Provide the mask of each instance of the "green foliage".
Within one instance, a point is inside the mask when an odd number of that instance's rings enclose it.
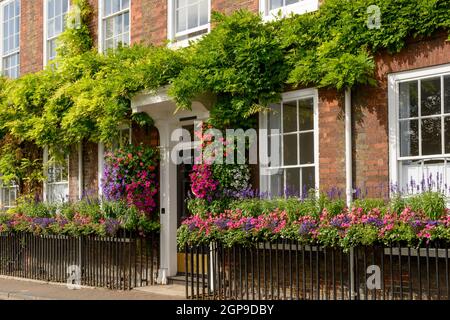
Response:
[[[368,198],[366,199],[358,199],[354,201],[353,200],[352,207],[355,208],[362,208],[364,213],[367,213],[373,209],[377,208],[378,209],[382,208],[385,212],[385,209],[386,205],[384,200],[382,199],[376,199]],[[404,206],[402,206],[403,210]]]
[[[173,81],[170,93],[175,99],[180,108],[190,108],[193,99],[204,93],[212,93],[217,95],[217,101],[212,111],[213,124],[220,128],[240,124],[244,127],[248,127],[249,109],[260,104],[265,105],[270,102],[279,100],[286,78],[286,67],[284,63],[284,56],[279,37],[274,37],[274,25],[269,23],[263,23],[262,18],[247,11],[237,11],[229,17],[216,13],[213,18],[217,24],[212,32],[190,48],[188,52],[190,57],[188,64]]]
[[[428,191],[411,197],[406,199],[406,205],[410,207],[414,211],[423,211],[427,217],[431,219],[436,220],[440,218],[445,212],[446,208],[446,199],[445,195],[439,192],[434,192]]]

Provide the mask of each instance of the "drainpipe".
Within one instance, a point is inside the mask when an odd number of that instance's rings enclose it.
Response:
[[[82,200],[83,194],[83,149],[82,142],[79,142],[78,147],[78,190],[79,200]]]
[[[345,142],[346,176],[346,197],[347,205],[350,206],[353,199],[353,186],[352,163],[352,124],[351,103],[352,105],[351,98],[351,89],[346,89],[345,94]]]
[[[345,94],[345,143],[346,165],[346,197],[347,207],[351,205],[353,198],[353,186],[352,163],[352,123],[351,104],[352,106],[351,97],[351,89],[346,89]],[[350,248],[350,293],[352,301],[355,297],[355,272],[354,267],[355,263],[354,248]]]

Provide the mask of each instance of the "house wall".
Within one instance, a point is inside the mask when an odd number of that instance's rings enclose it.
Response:
[[[378,83],[377,87],[361,86],[352,89],[353,111],[352,133],[353,137],[353,174],[355,187],[368,188],[370,196],[380,196],[386,192],[389,182],[388,129],[388,101],[387,78],[389,73],[437,65],[450,62],[450,43],[445,41],[447,36],[440,34],[422,41],[411,41],[406,48],[399,53],[391,55],[387,51],[376,55],[376,78]],[[325,191],[333,187],[345,189],[345,131],[343,111],[344,107],[342,94],[330,89],[319,89],[319,146],[320,188]],[[160,45],[167,41],[167,0],[132,0],[131,11],[131,43],[141,43]],[[22,0],[21,38],[21,74],[39,71],[43,66],[43,0]],[[84,143],[83,148],[83,173],[86,190],[95,190],[98,185],[98,146],[92,143]],[[211,9],[229,14],[234,10],[247,9],[258,13],[259,0],[212,0]],[[70,158],[70,199],[78,199],[78,155],[76,147]],[[151,145],[158,145],[157,131],[133,127],[133,143],[141,142]],[[90,26],[95,45],[98,46],[98,0],[89,0],[93,10]]]
[[[43,68],[43,0],[25,1],[21,0],[21,17],[20,26],[21,30],[20,35],[20,73],[23,74],[37,72]]]
[[[383,52],[375,56],[376,66],[375,75],[378,83],[378,87],[364,86],[357,87],[353,91],[353,128],[354,186],[363,188],[367,187],[371,196],[385,196],[389,188],[389,162],[388,123],[388,74],[393,73],[450,63],[450,44],[447,40],[447,36],[443,34],[439,34],[422,41],[411,41],[400,53],[391,55],[387,52]]]

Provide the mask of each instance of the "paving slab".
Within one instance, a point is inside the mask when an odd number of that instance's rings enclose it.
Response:
[[[165,286],[156,286],[153,288],[141,288],[140,290],[122,291],[117,291],[100,288],[83,287],[78,290],[72,290],[63,284],[46,283],[41,281],[34,281],[5,277],[0,278],[0,300],[184,300],[184,294],[179,287]]]

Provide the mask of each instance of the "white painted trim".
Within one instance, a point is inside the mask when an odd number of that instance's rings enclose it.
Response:
[[[388,75],[388,100],[389,142],[389,175],[390,183],[397,184],[400,182],[399,175],[399,167],[398,162],[400,158],[399,123],[398,124],[399,110],[399,101],[398,97],[399,93],[399,82],[423,79],[440,76],[444,74],[450,73],[450,64],[444,64],[446,65],[441,65],[418,69],[410,70],[394,73]],[[439,155],[440,159],[446,155]],[[428,158],[433,158],[433,156],[429,156]],[[425,157],[418,157],[422,159]],[[418,87],[420,93],[420,86],[419,88]]]
[[[82,201],[83,193],[83,148],[83,144],[84,143],[80,142],[78,144],[78,199]],[[69,189],[70,187],[70,182],[69,184]],[[69,161],[69,165],[70,167],[70,163]]]
[[[279,14],[281,11],[281,19],[291,14],[302,14],[319,10],[319,0],[302,0],[298,3],[285,6],[269,11],[269,0],[259,0],[259,9],[264,21],[271,21],[275,20],[279,18]]]
[[[43,185],[43,201],[46,202],[48,197],[48,193],[47,195],[48,189],[47,181],[48,175],[48,171],[46,166],[48,162],[48,155],[49,157],[48,151],[48,147],[44,147],[43,152],[43,165],[44,163],[43,174],[45,179]]]
[[[98,12],[97,16],[98,20],[98,35],[97,40],[98,52],[101,53],[103,52],[103,14],[104,10],[103,6],[104,0],[98,0]]]
[[[352,145],[352,102],[351,89],[347,89],[345,92],[345,155],[346,177],[346,201],[348,206],[350,206],[353,200],[353,168]]]
[[[119,12],[106,17],[103,16],[104,10],[104,0],[98,0],[98,40],[97,38],[98,46],[98,52],[103,54],[104,50],[104,23],[103,23],[105,18],[112,17],[116,14],[120,14],[124,13],[128,11],[129,15],[129,43],[131,46],[132,32],[132,9],[133,1],[129,0],[129,8],[125,10],[123,10]]]
[[[282,97],[281,101],[298,100],[306,98],[313,98],[313,111],[314,117],[313,121],[314,125],[314,129],[309,131],[314,132],[314,164],[286,166],[282,166],[279,168],[294,168],[315,167],[315,186],[316,190],[319,190],[320,184],[320,169],[319,165],[320,157],[320,152],[319,139],[320,135],[319,120],[319,99],[318,90],[315,88],[304,89],[282,93],[281,97]],[[259,167],[260,177],[260,190],[263,192],[269,192],[269,186],[267,182],[267,175],[265,174],[267,171],[267,166],[265,166],[260,163]],[[268,113],[260,113],[259,116],[260,129],[268,129]],[[259,138],[259,143],[262,144],[261,137]]]
[[[100,199],[102,198],[103,194],[102,187],[102,183],[104,168],[104,159],[105,151],[104,144],[101,142],[99,142],[98,145],[98,173],[97,171],[98,177],[98,195]]]
[[[16,1],[14,0],[5,0],[0,3],[0,75],[3,75],[3,60],[4,56],[3,53],[4,49],[3,44],[3,33],[4,9],[3,11],[4,6],[5,6],[11,2]],[[20,39],[22,30],[21,26],[22,14],[22,0],[20,0],[20,5],[19,26],[19,47],[17,51],[13,53],[10,53],[10,55],[17,54],[18,52],[19,56],[19,72],[18,76],[20,77],[21,56],[20,53],[21,52]]]
[[[43,64],[44,68],[47,66],[49,62],[48,57],[48,21],[48,4],[49,0],[43,0]],[[71,8],[71,0],[69,0],[68,3],[68,12],[70,12]],[[67,21],[63,21],[64,24]],[[59,35],[55,37],[57,38]]]
[[[208,23],[205,25],[190,29],[184,31],[176,34],[176,29],[175,22],[176,24],[175,13],[176,15],[175,8],[176,8],[175,3],[176,0],[168,0],[167,19],[167,37],[169,41],[168,47],[174,49],[188,47],[190,44],[190,42],[197,41],[203,37],[206,34],[211,32],[211,0],[208,0]],[[185,35],[191,33],[196,32],[207,29],[207,33],[184,39],[185,40],[176,41],[176,37]]]

